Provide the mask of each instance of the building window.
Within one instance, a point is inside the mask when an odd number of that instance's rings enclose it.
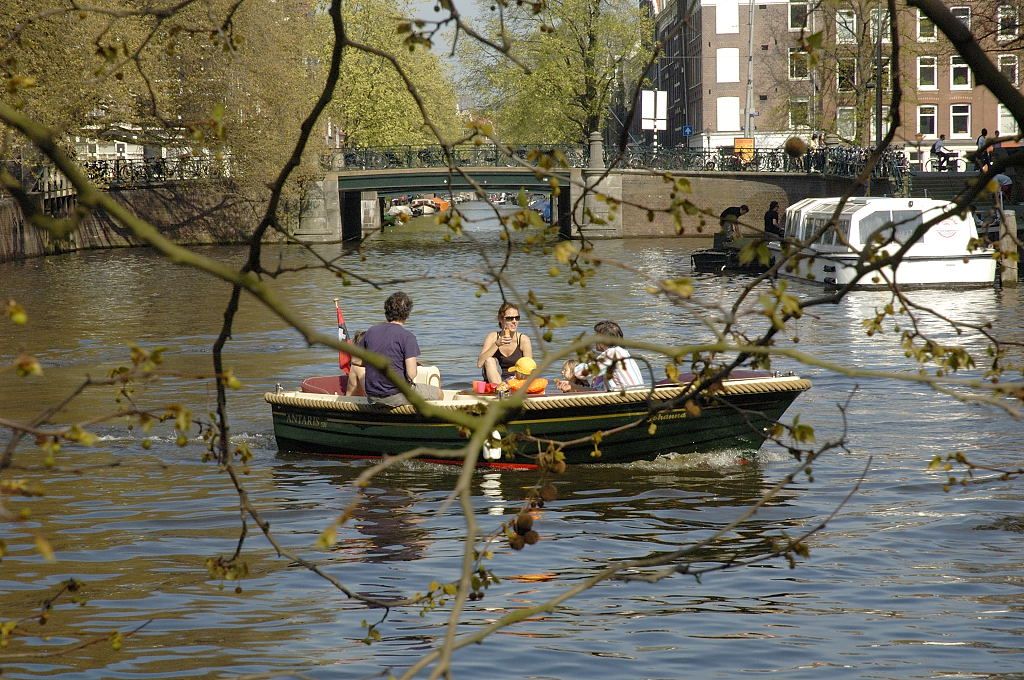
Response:
[[[971,104],[953,104],[950,108],[950,124],[951,138],[961,137],[962,138],[969,138],[971,135]]]
[[[917,107],[918,128],[917,132],[927,137],[936,137],[936,130],[937,108],[935,105],[921,105]]]
[[[880,28],[882,42],[886,43],[890,42],[891,29],[890,26],[890,17],[888,11],[875,8],[870,13],[870,35],[873,45],[877,39],[876,31]]]
[[[1015,39],[1018,35],[1018,13],[1015,7],[1008,5],[1000,5],[998,8],[998,40],[1002,41]]]
[[[115,143],[115,153],[120,157],[125,156],[126,152],[126,144],[122,143]]]
[[[882,113],[882,129],[881,131],[883,136],[886,134],[891,123],[890,108],[889,106],[883,106],[881,111]],[[875,133],[877,116],[873,106],[870,113],[871,135]]]
[[[789,48],[789,76],[790,80],[809,80],[809,54],[805,51],[798,48]]]
[[[837,115],[836,132],[844,141],[854,141],[857,136],[857,125],[856,108],[851,106],[841,106],[837,108]]]
[[[802,30],[807,28],[808,6],[806,1],[792,0],[789,4],[789,30]]]
[[[971,12],[970,7],[951,7],[950,10],[954,17],[961,21],[968,30],[971,28]]]
[[[739,48],[720,48],[716,50],[717,72],[717,82],[722,83],[739,83],[739,58],[740,60]]]
[[[1000,135],[1015,135],[1020,134],[1020,129],[1015,119],[1007,107],[1002,104],[998,104],[998,116]]]
[[[740,102],[739,97],[719,97],[717,100],[717,122],[719,131],[738,131],[741,129],[740,124]]]
[[[715,6],[716,26],[716,34],[734,34],[739,32],[738,0],[722,0]]]
[[[971,89],[971,72],[965,60],[959,56],[952,56],[950,59],[950,88],[956,90],[962,90]]]
[[[936,78],[937,62],[936,57],[932,56],[922,56],[918,58],[918,87],[921,89],[937,89],[937,76]]]
[[[857,23],[855,10],[850,9],[845,10],[838,10],[836,13],[836,42],[842,44],[854,44],[856,41],[856,33]]]
[[[850,92],[855,91],[857,83],[856,59],[852,58],[839,58],[837,70],[837,91],[842,92]]]
[[[917,10],[917,35],[919,41],[933,42],[937,40],[936,27],[930,18],[925,15],[919,10]]]
[[[1018,57],[1015,55],[999,55],[998,62],[1000,73],[1014,86],[1018,86]]]
[[[809,107],[809,98],[801,97],[796,98],[791,98],[789,102],[789,127],[792,129],[809,127],[810,122]]]

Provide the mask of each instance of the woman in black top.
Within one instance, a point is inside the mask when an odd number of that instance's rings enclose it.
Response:
[[[769,239],[773,236],[781,239],[783,232],[780,225],[779,201],[771,201],[770,205],[764,216],[764,226],[765,238]]]
[[[509,370],[522,357],[532,358],[532,345],[529,337],[518,332],[520,313],[517,307],[506,301],[500,307],[497,315],[499,330],[490,332],[485,338],[478,360],[478,367],[482,369],[482,377],[489,382],[497,384],[505,380]]]

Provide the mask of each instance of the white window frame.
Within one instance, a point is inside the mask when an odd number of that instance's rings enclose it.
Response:
[[[949,123],[950,139],[971,139],[971,130],[972,108],[970,103],[956,103],[950,105]],[[963,132],[957,133],[954,122],[958,118],[965,120],[966,124],[963,129]]]
[[[854,9],[841,9],[836,11],[836,44],[855,44],[857,41],[857,17]],[[849,20],[844,22],[844,17]]]
[[[794,81],[805,81],[810,79],[810,68],[809,53],[799,48],[789,48],[788,54],[789,80]],[[802,60],[804,76],[794,76],[794,66],[800,65],[798,60]]]
[[[1020,129],[1015,119],[1007,107],[1002,104],[998,104],[998,116],[999,128],[1001,135],[1015,135],[1020,134]]]
[[[949,8],[951,14],[962,22],[969,31],[971,27],[971,8],[968,6],[955,6]],[[966,16],[957,16],[958,11],[963,15],[966,11]]]
[[[951,90],[969,90],[973,89],[973,80],[971,71],[965,60],[960,55],[954,55],[950,57],[950,81],[949,86]],[[966,84],[956,84],[955,80],[955,76],[958,71],[962,75],[966,74]]]
[[[791,130],[806,129],[810,128],[810,103],[808,97],[790,97],[787,112],[788,123]],[[797,103],[803,103],[806,113],[806,123],[795,123],[793,117],[793,111]]]
[[[937,42],[937,29],[934,23],[925,15],[918,8],[917,13],[917,38],[919,42]],[[929,36],[923,35],[921,29],[923,24],[931,26],[931,35]]]
[[[879,13],[884,12],[881,18],[882,43],[887,44],[891,42],[891,30],[889,13],[887,9],[875,8],[869,12],[869,34],[873,45],[877,39],[875,34]]]
[[[1007,78],[1013,86],[1018,86],[1019,82],[1019,60],[1017,55],[1011,54],[1000,54],[998,57],[998,66],[1000,73],[1006,77],[1006,73],[1004,70],[1004,64],[1007,64],[1012,70],[1012,78]]]
[[[937,138],[937,106],[933,104],[924,104],[917,107],[916,123],[917,133],[921,134],[926,138]],[[932,126],[932,131],[928,132],[924,131],[921,124],[923,119],[926,115],[931,118]]]
[[[997,12],[997,41],[1007,41],[1016,39],[1020,35],[1019,14],[1014,6],[1008,5],[999,5]],[[1014,33],[1004,33],[1003,28],[1004,18],[1013,18],[1014,22]]]
[[[836,132],[842,137],[848,140],[852,140],[856,139],[858,130],[857,122],[856,107],[852,106],[837,106],[836,123]],[[852,126],[852,129],[843,129],[847,125]],[[850,120],[845,120],[848,115]],[[845,134],[848,132],[852,134]]]
[[[788,8],[788,27],[790,31],[796,31],[805,30],[808,28],[809,20],[809,3],[805,0],[790,0]],[[793,10],[795,6],[799,6],[802,5],[804,9],[804,25],[794,25],[793,18]]]
[[[928,55],[917,57],[917,86],[919,90],[938,90],[937,57]],[[922,69],[926,62],[930,62],[932,73],[932,83],[929,85],[922,83]]]

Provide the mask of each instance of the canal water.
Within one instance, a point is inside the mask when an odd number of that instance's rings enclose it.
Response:
[[[818,461],[812,481],[802,478],[731,536],[697,555],[705,566],[758,553],[784,531],[794,536],[822,519],[842,501],[870,461],[865,484],[827,527],[810,539],[810,556],[790,568],[780,560],[710,575],[699,582],[681,575],[655,584],[609,583],[455,654],[453,678],[728,678],[750,673],[799,678],[1021,677],[1024,672],[1024,490],[1021,482],[997,482],[943,493],[944,476],[925,469],[932,456],[960,450],[987,464],[1019,464],[1024,427],[993,408],[968,404],[895,379],[859,380],[779,360],[777,367],[810,377],[815,386],[786,413],[814,425],[820,439],[841,434],[840,404],[849,399],[847,447]],[[61,452],[52,470],[41,470],[42,455],[26,447],[5,477],[42,482],[45,496],[3,500],[8,509],[29,511],[27,520],[0,524],[7,551],[0,563],[0,621],[19,619],[18,633],[0,653],[6,678],[270,677],[365,678],[400,672],[441,642],[446,611],[394,610],[379,627],[381,640],[366,646],[362,623],[381,619],[306,570],[278,557],[251,525],[245,548],[250,570],[239,591],[206,576],[205,559],[232,554],[239,534],[237,497],[223,473],[203,461],[199,442],[180,449],[165,432],[145,451],[139,434],[103,424],[96,448]],[[245,386],[230,395],[233,434],[256,454],[244,483],[281,544],[313,561],[354,590],[387,597],[424,591],[432,580],[454,580],[462,551],[459,511],[445,504],[459,470],[415,462],[387,471],[367,488],[367,500],[327,552],[315,548],[317,537],[354,497],[350,484],[366,464],[277,453],[263,392],[336,367],[336,354],[308,346],[276,318],[246,300],[228,348],[228,362]],[[128,343],[167,347],[167,376],[137,396],[145,404],[187,403],[201,417],[214,407],[214,394],[203,380],[229,288],[141,249],[83,253],[0,265],[0,300],[15,299],[30,313],[27,328],[0,322],[0,365],[8,367],[22,350],[40,359],[45,377],[22,379],[0,371],[0,419],[24,419],[62,398],[88,375],[98,377],[128,361]],[[741,451],[661,458],[656,462],[570,469],[537,520],[541,542],[518,553],[499,546],[488,566],[503,580],[468,609],[459,633],[467,634],[507,613],[560,593],[614,559],[649,555],[693,543],[734,518],[793,467],[784,451],[768,445],[752,457]],[[333,297],[341,297],[351,331],[379,322],[386,294],[404,288],[416,301],[409,326],[419,337],[424,359],[440,366],[446,385],[476,378],[475,358],[501,299],[495,288],[475,297],[483,253],[495,262],[504,252],[494,222],[482,218],[451,244],[428,219],[373,238],[357,253],[326,245],[316,250],[382,285],[344,285],[329,273],[284,273],[275,285],[328,333],[334,326]],[[709,339],[697,310],[648,295],[640,275],[604,264],[598,279],[580,291],[549,275],[550,259],[513,253],[510,264],[517,293],[535,292],[549,310],[571,319],[555,338],[566,341],[604,317],[618,320],[628,336],[669,345]],[[793,326],[801,349],[841,364],[893,371],[914,370],[893,332],[867,337],[861,323],[889,300],[884,293],[862,292],[806,316]],[[916,291],[912,299],[965,322],[989,322],[1005,338],[1024,341],[1024,293],[1010,290]],[[601,241],[600,255],[658,277],[686,275],[695,240]],[[536,473],[477,472],[472,503],[483,530],[491,531],[518,509]],[[742,280],[699,276],[696,296],[711,310],[732,300]],[[83,582],[84,607],[60,598],[43,628],[35,621],[41,602],[71,575]],[[115,407],[110,389],[90,390],[64,412],[68,420]],[[316,259],[296,247],[268,248],[265,263],[293,270]],[[981,340],[925,320],[928,330],[977,352]],[[49,536],[57,561],[43,561],[33,547],[36,535]],[[210,247],[206,254],[240,262],[242,249]],[[100,637],[137,630],[117,652]],[[745,316],[740,328],[754,332],[762,321]],[[817,290],[795,284],[799,296]]]

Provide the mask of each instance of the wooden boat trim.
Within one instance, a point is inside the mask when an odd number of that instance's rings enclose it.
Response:
[[[645,389],[631,390],[623,392],[586,392],[530,397],[524,400],[521,408],[525,411],[542,411],[576,407],[591,407],[600,405],[642,403],[651,400],[662,401],[682,396],[692,391],[692,382],[684,385],[672,385]],[[409,415],[417,413],[411,404],[392,408],[367,403],[364,399],[333,395],[293,392],[275,393],[269,392],[264,394],[265,402],[276,405],[335,411],[401,415]],[[802,392],[812,387],[809,380],[793,376],[724,380],[716,394],[727,395],[798,391]],[[430,401],[431,405],[454,410],[467,410],[490,402],[494,398],[458,393],[450,393],[456,395],[452,400]]]

